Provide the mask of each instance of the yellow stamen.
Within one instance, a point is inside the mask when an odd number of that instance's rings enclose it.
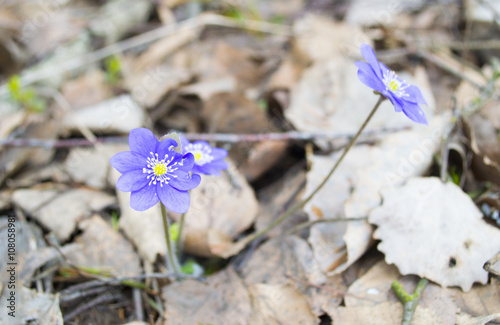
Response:
[[[202,154],[198,152],[194,154],[195,161],[199,161],[202,157]]]
[[[167,168],[165,164],[161,163],[156,163],[154,167],[151,169],[153,169],[153,173],[157,176],[161,176],[167,173]]]
[[[399,84],[394,80],[392,81],[391,81],[389,85],[389,89],[392,91],[397,91],[399,87]]]

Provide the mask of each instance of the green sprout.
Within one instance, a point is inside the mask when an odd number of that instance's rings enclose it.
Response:
[[[120,79],[121,77],[122,66],[119,58],[115,56],[111,56],[106,59],[105,62],[106,78],[108,82],[112,85],[116,85]]]
[[[36,96],[34,89],[30,88],[23,88],[21,84],[21,78],[17,75],[13,75],[7,83],[7,87],[11,98],[14,102],[18,103],[29,111],[37,113],[40,113],[46,110],[47,105],[46,102],[42,99]]]

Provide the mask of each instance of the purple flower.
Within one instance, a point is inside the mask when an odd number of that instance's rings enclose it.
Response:
[[[139,128],[131,131],[129,135],[129,143],[130,151],[121,152],[113,156],[110,160],[111,165],[122,174],[116,184],[117,189],[124,192],[131,192],[130,201],[131,207],[138,211],[145,211],[160,201],[170,210],[177,213],[183,213],[188,210],[190,203],[190,197],[188,191],[199,185],[201,177],[196,174],[190,175],[195,160],[193,154],[180,154],[171,149],[179,144],[174,140],[167,138],[162,141],[158,141],[150,130],[143,128]]]
[[[366,44],[361,44],[361,53],[367,62],[359,61],[355,63],[358,68],[358,77],[360,81],[374,90],[380,93],[391,101],[397,112],[403,111],[403,113],[413,121],[423,124],[427,124],[427,120],[423,111],[419,104],[427,104],[418,87],[408,84],[397,76],[395,72],[390,70],[382,63],[378,61],[372,48]]]
[[[192,143],[181,135],[182,151],[184,154],[190,153],[194,155],[194,166],[191,172],[196,173],[210,175],[220,175],[220,171],[228,168],[228,163],[223,160],[227,155],[227,151],[220,148],[212,148],[206,141],[197,141]]]

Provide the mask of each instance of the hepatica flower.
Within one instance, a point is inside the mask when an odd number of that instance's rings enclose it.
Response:
[[[423,104],[427,105],[418,87],[408,84],[397,76],[395,72],[390,70],[382,63],[378,61],[372,48],[366,44],[361,44],[361,53],[367,62],[359,61],[355,63],[358,68],[358,77],[360,81],[374,90],[379,92],[391,101],[397,112],[402,112],[413,121],[423,124],[428,124],[423,109],[418,105]]]
[[[210,175],[220,175],[220,171],[228,168],[228,163],[223,160],[227,155],[227,151],[220,148],[212,148],[206,141],[197,141],[192,143],[184,137],[180,137],[182,145],[182,152],[186,154],[191,153],[194,157],[194,165],[192,171],[194,173]]]
[[[111,165],[122,174],[116,185],[117,189],[124,192],[131,192],[130,201],[131,207],[138,211],[145,211],[160,201],[164,206],[175,213],[183,213],[188,210],[190,203],[190,197],[188,191],[199,185],[201,178],[198,174],[189,175],[196,160],[192,153],[180,154],[172,149],[178,145],[176,141],[168,138],[158,141],[150,130],[143,128],[139,128],[131,131],[129,135],[129,143],[130,151],[121,152],[113,156],[110,161]]]

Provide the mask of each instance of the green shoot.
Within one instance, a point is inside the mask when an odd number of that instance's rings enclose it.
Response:
[[[7,83],[7,86],[11,99],[29,111],[37,113],[40,113],[46,110],[47,105],[46,102],[42,99],[36,96],[34,89],[30,88],[23,88],[21,84],[21,78],[17,75],[13,75]]]

